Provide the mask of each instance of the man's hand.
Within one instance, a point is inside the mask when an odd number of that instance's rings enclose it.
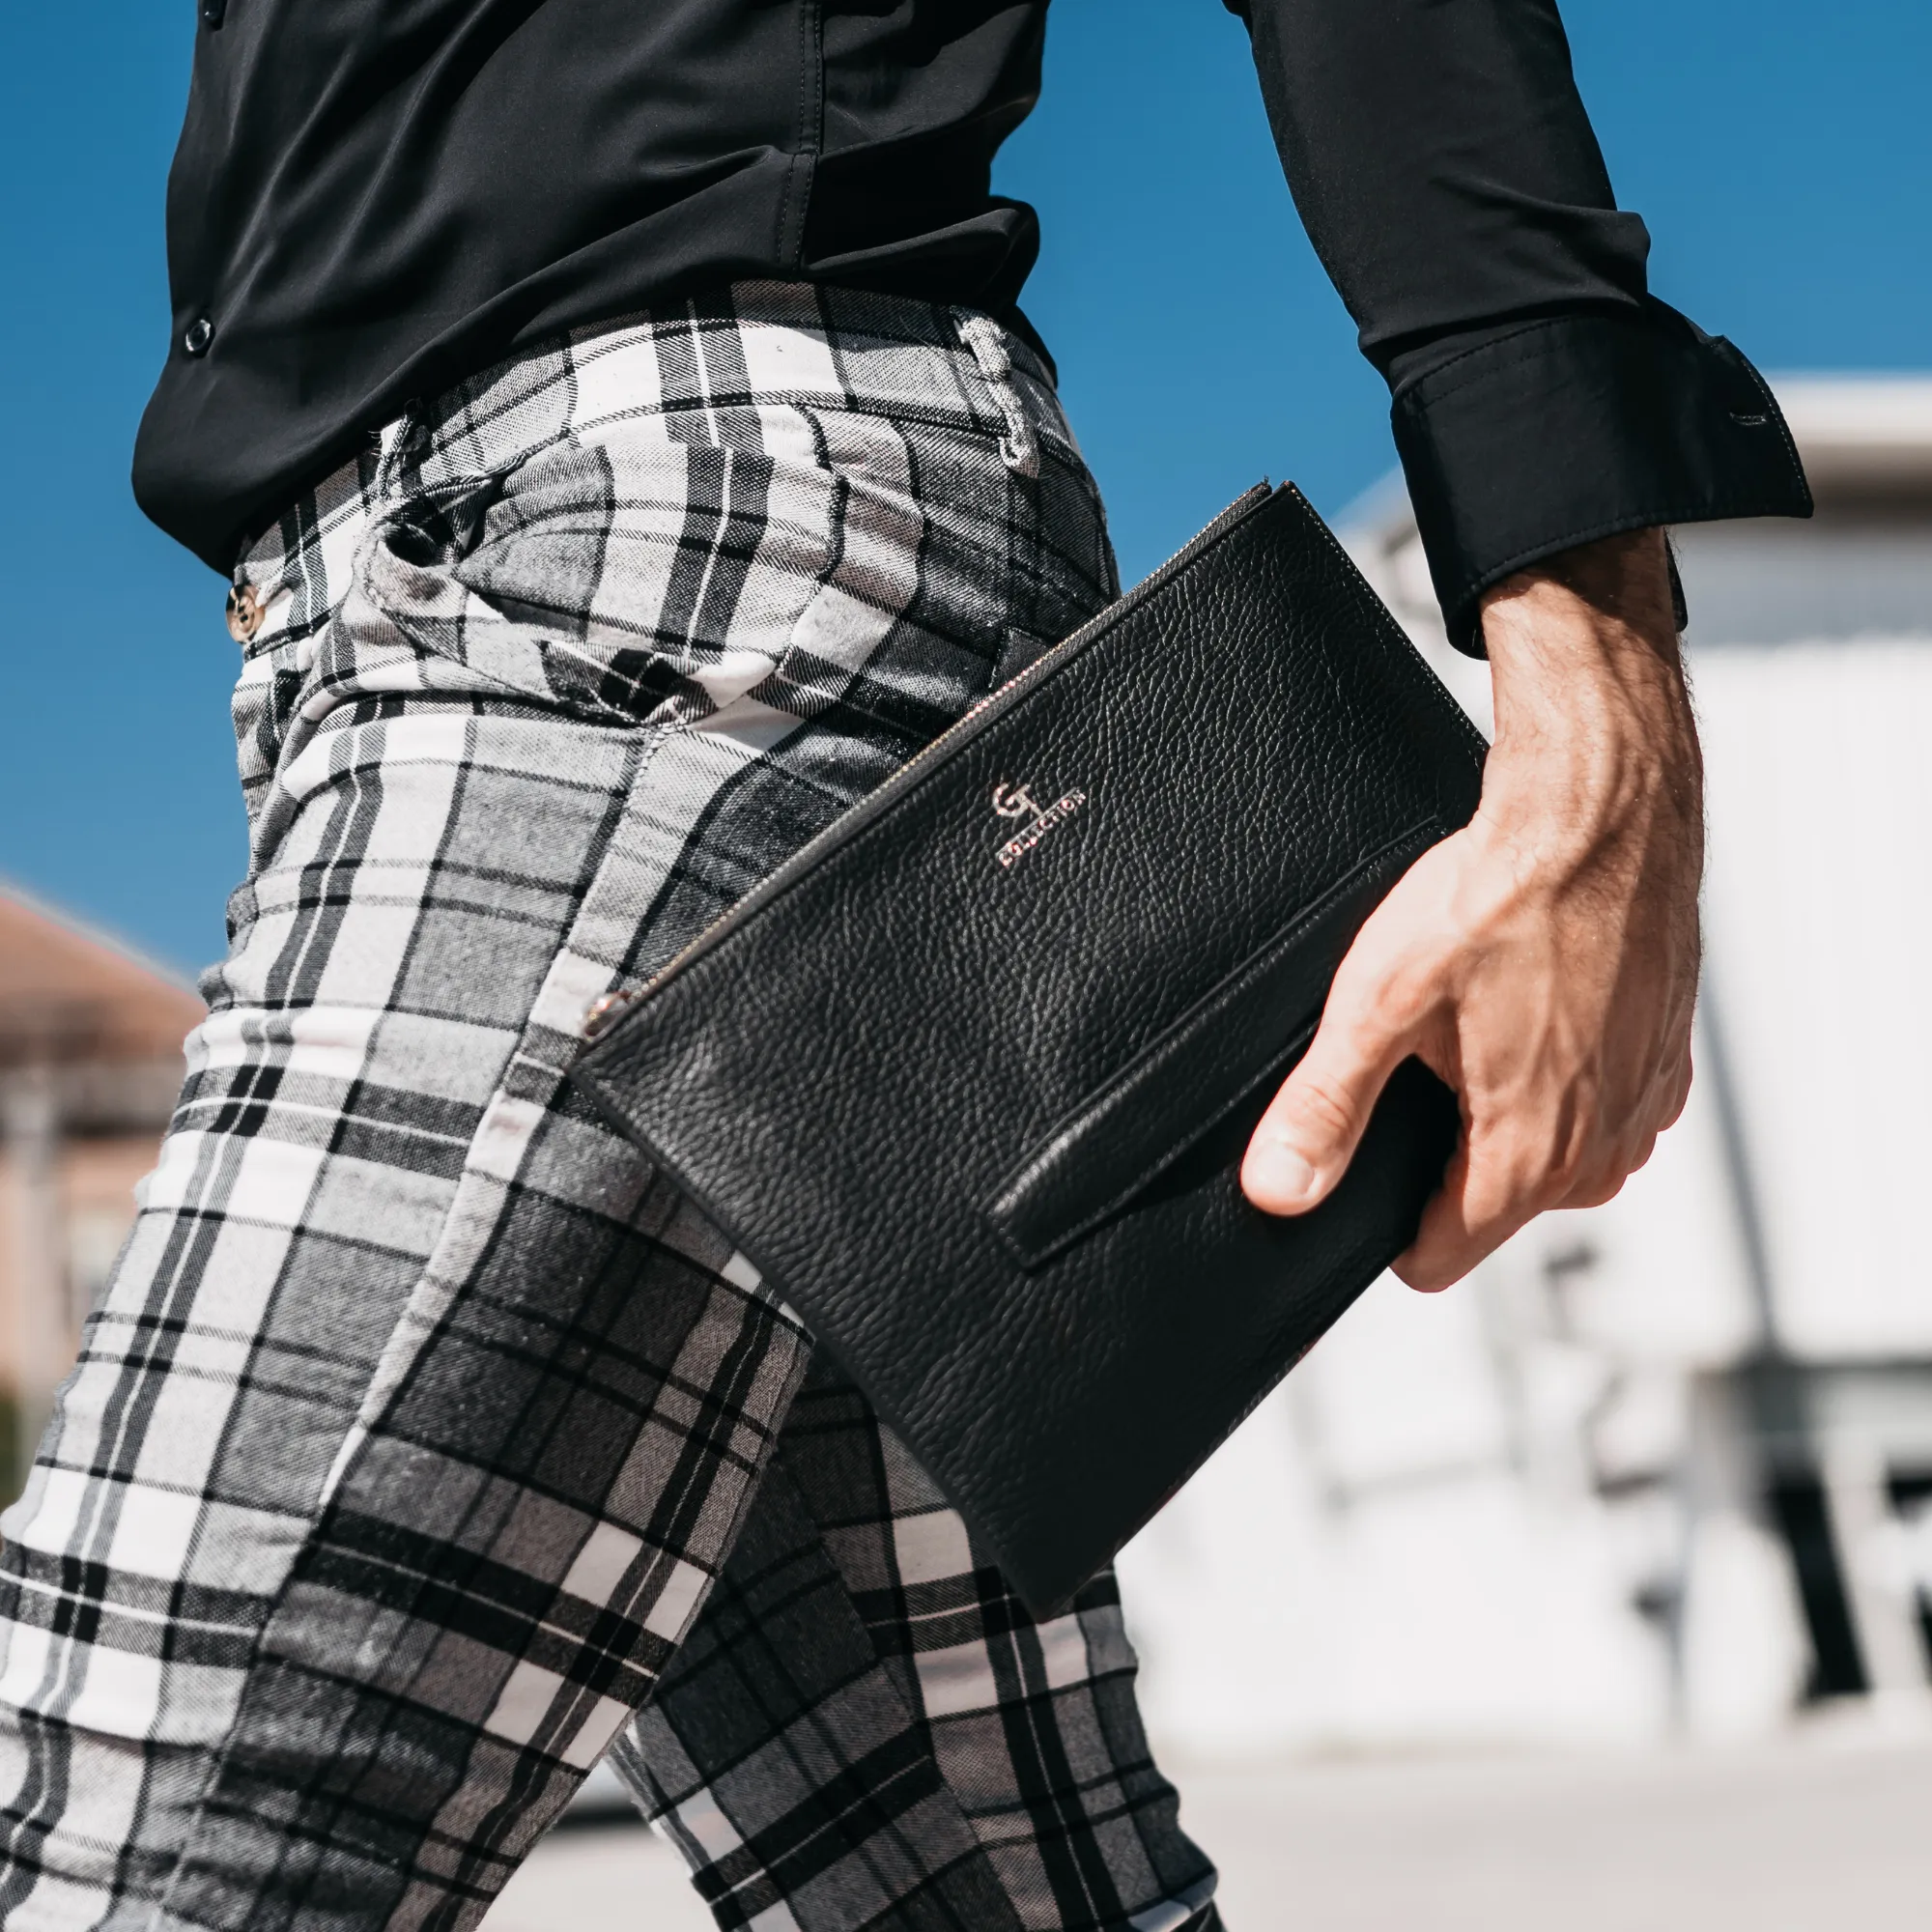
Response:
[[[1415,864],[1365,924],[1339,970],[1313,1044],[1258,1126],[1243,1162],[1242,1188],[1257,1207],[1285,1215],[1312,1209],[1340,1179],[1384,1082],[1404,1058],[1416,1055],[1461,1094],[1464,1137],[1396,1273],[1418,1290],[1448,1287],[1539,1211],[1609,1200],[1682,1110],[1690,1079],[1690,1032],[1699,961],[1697,897],[1703,848],[1701,760],[1676,643],[1662,535],[1654,529],[1580,547],[1496,585],[1483,600],[1483,629],[1492,668],[1496,729],[1476,818]]]

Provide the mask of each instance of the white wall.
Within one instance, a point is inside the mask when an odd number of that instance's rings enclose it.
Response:
[[[1932,640],[1873,639],[1698,652],[1692,664],[1710,771],[1709,970],[1722,1009],[1762,1210],[1781,1331],[1794,1351],[1814,1359],[1932,1354],[1932,1250],[1924,1231],[1932,1194]]]
[[[1762,1335],[1705,1037],[1705,1071],[1683,1120],[1614,1204],[1539,1221],[1468,1283],[1432,1298],[1384,1278],[1121,1561],[1152,1727],[1169,1751],[1214,1756],[1460,1742],[1634,1740],[1681,1727],[1712,1735],[1750,1735],[1786,1720],[1808,1658],[1787,1558],[1759,1519],[1720,1372]],[[1702,650],[1693,664],[1708,750],[1712,839],[1706,943],[1783,1341],[1815,1361],[1932,1355],[1932,1264],[1923,1227],[1932,1189],[1932,639]]]

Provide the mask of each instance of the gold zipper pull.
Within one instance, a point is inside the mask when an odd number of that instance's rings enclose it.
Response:
[[[594,1040],[602,1037],[639,996],[636,991],[619,990],[607,993],[592,1003],[588,1009],[581,1030],[585,1040]]]

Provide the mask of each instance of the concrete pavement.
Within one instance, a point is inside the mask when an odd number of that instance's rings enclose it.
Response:
[[[1510,1757],[1316,1763],[1264,1768],[1197,1768],[1179,1775],[1187,1827],[1222,1864],[1224,1903],[1232,1932],[1922,1932],[1932,1921],[1932,1740],[1826,1728],[1766,1746],[1622,1756]],[[485,1921],[488,1932],[705,1932],[710,1924],[668,1848],[638,1827],[561,1832],[538,1850]]]

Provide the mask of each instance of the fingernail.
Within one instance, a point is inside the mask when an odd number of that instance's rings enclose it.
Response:
[[[1315,1168],[1292,1146],[1281,1141],[1264,1144],[1257,1152],[1252,1177],[1257,1189],[1273,1201],[1288,1206],[1298,1204],[1313,1191],[1316,1179]]]

